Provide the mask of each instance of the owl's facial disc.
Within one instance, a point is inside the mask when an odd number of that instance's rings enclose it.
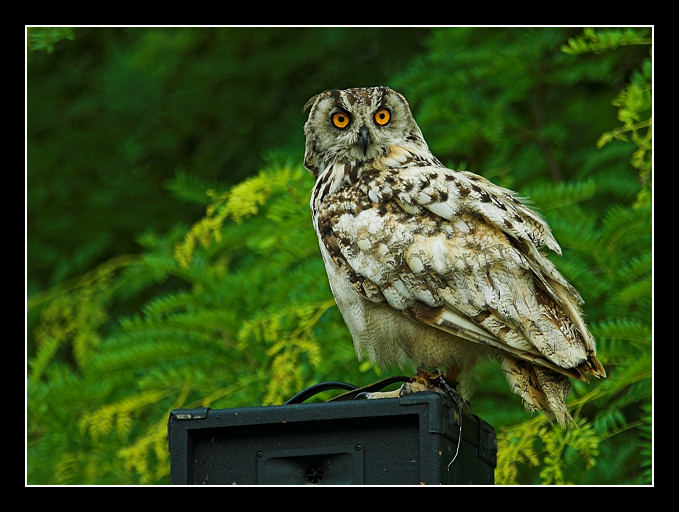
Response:
[[[305,147],[305,166],[315,175],[332,163],[355,163],[363,161],[370,161],[388,153],[388,147],[394,145],[419,145],[424,152],[428,151],[416,123],[412,118],[407,101],[397,92],[387,87],[371,87],[340,90],[328,90],[318,94],[308,101],[304,108],[309,108],[309,116],[304,128],[306,138]]]

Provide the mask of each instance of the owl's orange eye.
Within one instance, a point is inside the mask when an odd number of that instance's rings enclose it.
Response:
[[[390,120],[390,113],[388,109],[384,108],[380,108],[375,112],[374,119],[378,125],[383,126],[387,124]]]
[[[344,112],[338,112],[332,115],[332,121],[335,126],[339,128],[344,128],[350,123],[350,118],[348,114]]]

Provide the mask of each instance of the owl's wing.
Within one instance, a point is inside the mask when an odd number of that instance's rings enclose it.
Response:
[[[586,374],[601,374],[603,369],[594,356],[594,343],[576,307],[583,300],[538,248],[543,245],[561,252],[546,223],[507,191],[478,176],[434,166],[364,172],[354,187],[344,188],[326,197],[319,212],[319,230],[330,255],[360,293],[374,301],[384,301],[407,316],[472,342],[486,344],[513,356],[583,380]]]

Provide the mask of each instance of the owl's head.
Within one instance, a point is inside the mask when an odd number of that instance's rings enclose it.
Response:
[[[428,151],[421,132],[412,115],[407,100],[399,93],[387,87],[371,87],[340,90],[328,90],[314,96],[306,104],[304,109],[309,109],[308,119],[304,126],[304,131],[306,138],[304,166],[316,176],[327,165],[333,163],[343,163],[352,164],[371,161],[388,153],[390,145],[416,147],[421,151]]]

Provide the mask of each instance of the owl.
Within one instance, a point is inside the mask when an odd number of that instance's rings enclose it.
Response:
[[[521,398],[527,411],[540,411],[563,426],[573,422],[565,401],[571,389],[570,378],[588,382],[588,377],[606,377],[604,368],[597,358],[595,344],[579,310],[583,299],[542,252],[543,247],[562,254],[546,222],[513,192],[471,172],[448,169],[431,153],[403,95],[386,86],[325,91],[312,97],[303,108],[309,111],[304,127],[305,141],[304,167],[316,177],[309,204],[332,294],[353,339],[356,356],[386,367],[408,363],[440,372],[457,385],[465,401],[473,389],[473,368],[486,357],[497,358],[511,390]]]

